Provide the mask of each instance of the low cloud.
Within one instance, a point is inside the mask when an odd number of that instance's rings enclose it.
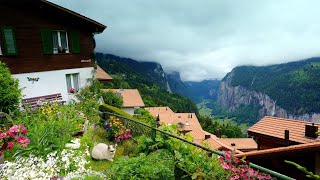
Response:
[[[318,8],[320,1],[314,0],[305,1],[301,0],[270,0],[266,1],[246,0],[235,1],[231,0],[204,0],[200,1],[182,0],[147,0],[114,1],[108,0],[50,0],[53,2],[96,20],[108,26],[102,34],[96,35],[97,45],[97,51],[132,58],[143,61],[152,61],[161,63],[166,71],[179,71],[184,80],[190,80],[199,81],[205,79],[223,78],[233,67],[240,65],[266,65],[299,60],[320,55],[320,29]]]

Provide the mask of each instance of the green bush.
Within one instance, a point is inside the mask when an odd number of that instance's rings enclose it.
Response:
[[[99,107],[99,99],[101,98],[100,89],[99,89],[101,85],[99,82],[95,81],[93,81],[91,86],[88,86],[81,89],[76,95],[76,96],[79,101],[76,105],[78,110],[84,113],[86,117],[91,121],[89,122],[97,122],[100,120],[98,111]]]
[[[19,89],[19,84],[18,80],[13,78],[9,70],[4,63],[0,62],[0,108],[0,112],[2,111],[8,113],[11,111],[15,110],[18,107],[21,96],[21,89]]]
[[[108,179],[115,180],[119,179],[123,180],[154,179],[174,179],[174,171],[175,167],[174,162],[174,157],[167,151],[163,150],[151,154],[147,156],[142,154],[138,157],[131,158],[127,159],[123,158],[117,161],[117,163],[112,166],[109,175]]]
[[[106,104],[119,108],[121,108],[123,104],[123,99],[121,95],[118,95],[110,90],[104,92],[102,92],[102,96],[105,104]]]
[[[99,106],[99,111],[104,112],[108,112],[118,114],[125,117],[132,119],[133,117],[129,114],[122,110],[116,107],[110,105],[104,104]]]
[[[27,128],[29,130],[28,135],[30,142],[29,146],[25,149],[18,150],[17,156],[19,154],[23,155],[24,154],[28,155],[30,152],[34,155],[39,156],[45,156],[50,153],[54,151],[60,151],[65,148],[65,144],[71,141],[76,133],[82,129],[82,126],[85,120],[79,113],[73,105],[58,106],[58,104],[56,103],[52,105],[47,104],[38,109],[36,113],[32,114],[22,113],[16,117],[16,122],[19,124],[24,124]]]

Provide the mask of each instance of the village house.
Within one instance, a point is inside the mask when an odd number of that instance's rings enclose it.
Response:
[[[194,142],[200,145],[204,145],[216,150],[226,150],[233,151],[236,153],[240,153],[257,150],[257,145],[255,141],[251,138],[220,138],[215,135],[210,133],[203,130],[195,113],[175,113],[168,107],[149,107],[144,109],[148,111],[162,123],[169,125],[173,124],[177,124],[177,128],[181,133],[186,134],[190,134],[193,138],[193,142]]]
[[[312,123],[304,121],[298,120],[294,120],[269,116],[265,116],[265,117],[251,127],[247,131],[249,136],[254,137],[254,138],[258,144],[258,149],[261,150],[286,146],[302,144],[317,142],[319,142],[318,136],[316,133],[318,130],[319,123]]]
[[[106,26],[93,20],[67,9],[45,0],[2,0],[0,3],[0,16],[4,18],[0,22],[0,61],[6,63],[14,77],[19,80],[24,98],[29,98],[54,94],[61,94],[63,100],[68,101],[73,97],[73,93],[77,91],[88,84],[88,78],[95,78],[95,66],[94,53],[95,45],[94,35],[103,32]],[[111,77],[100,71],[103,69],[98,67],[98,78],[102,81],[109,81]]]
[[[266,116],[258,122],[248,129],[248,135],[253,137],[257,141],[258,147],[258,151],[249,152],[235,155],[240,158],[245,156],[249,161],[254,163],[276,171],[294,178],[297,179],[305,179],[306,177],[305,173],[304,173],[293,166],[286,163],[285,160],[295,162],[316,174],[320,175],[320,140],[317,133],[318,131],[319,123],[313,123],[300,120],[296,120],[274,117]]]
[[[102,89],[103,92],[110,91],[111,91],[122,97],[123,101],[122,110],[131,115],[134,115],[135,110],[141,108],[145,107],[145,105],[142,99],[138,90],[136,89]]]

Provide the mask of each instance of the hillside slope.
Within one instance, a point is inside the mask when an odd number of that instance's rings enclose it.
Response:
[[[312,58],[306,60],[276,65],[256,67],[257,66],[242,66],[234,68],[233,70],[224,77],[220,85],[218,97],[218,104],[229,112],[242,113],[238,110],[242,108],[242,112],[247,113],[244,111],[250,112],[257,115],[256,120],[266,115],[297,119],[302,119],[308,121],[320,121],[320,58]]]

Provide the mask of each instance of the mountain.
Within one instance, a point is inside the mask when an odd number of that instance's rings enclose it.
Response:
[[[108,64],[109,67],[105,67],[108,69],[108,73],[112,74],[117,73],[125,74],[128,73],[136,73],[148,78],[149,81],[155,84],[164,89],[170,90],[168,86],[166,74],[163,70],[161,65],[159,63],[149,62],[141,62],[128,58],[121,57],[110,54],[96,53],[96,57],[98,64],[100,64],[104,62],[113,62]]]
[[[220,81],[218,80],[204,80],[200,82],[188,81],[183,82],[180,77],[180,76],[179,72],[173,72],[167,75],[169,87],[170,87],[171,91],[182,95],[191,98],[195,103],[199,103],[203,100],[208,99],[215,101],[217,97]]]
[[[224,109],[230,114],[239,117],[251,124],[265,115],[281,117],[293,119],[298,119],[315,122],[320,121],[320,58],[313,58],[305,60],[275,65],[256,67],[258,66],[240,66],[235,68],[222,79],[219,89],[217,104]]]
[[[168,106],[176,112],[194,112],[198,114],[197,108],[193,102],[190,99],[178,94],[172,93],[171,92],[167,81],[167,77],[160,64],[151,62],[139,62],[135,60],[129,58],[125,58],[113,55],[100,53],[96,53],[96,58],[98,65],[111,75],[113,78],[113,82],[105,84],[105,88],[114,88],[125,89],[134,88],[138,89],[146,106]]]

